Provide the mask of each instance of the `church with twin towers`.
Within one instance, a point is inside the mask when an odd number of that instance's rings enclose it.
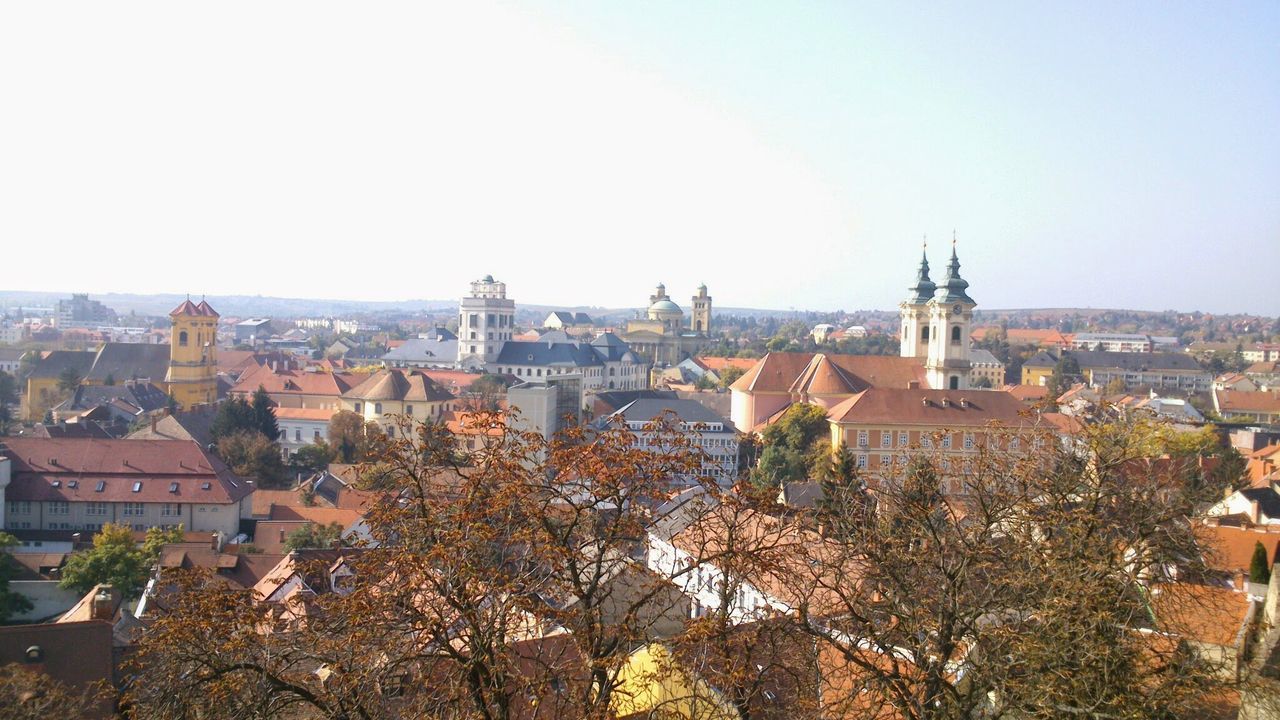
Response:
[[[966,293],[969,283],[960,276],[960,266],[953,238],[951,256],[940,284],[931,280],[926,248],[922,256],[915,283],[909,289],[909,296],[899,304],[901,320],[901,356],[920,360],[923,364],[928,385],[936,389],[968,389],[971,385],[970,333],[976,302]]]

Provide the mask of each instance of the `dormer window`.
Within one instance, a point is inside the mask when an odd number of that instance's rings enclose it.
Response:
[[[169,493],[177,493],[179,485],[177,482],[172,482],[169,487]]]
[[[142,481],[136,481],[132,487],[132,492],[137,493],[142,489]]]
[[[211,489],[211,483],[207,482],[205,482],[201,484],[201,490],[206,490],[206,491]]]

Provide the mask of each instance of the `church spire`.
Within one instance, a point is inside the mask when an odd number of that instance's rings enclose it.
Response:
[[[966,293],[969,283],[960,276],[960,264],[957,253],[955,236],[953,231],[952,253],[942,285],[944,292],[939,298],[940,302],[948,303],[955,302],[963,302],[971,304],[976,304]]]
[[[923,244],[922,256],[915,284],[909,287],[910,295],[907,302],[911,304],[922,304],[928,301],[934,295],[937,285],[929,278],[929,266],[927,258],[927,236]]]

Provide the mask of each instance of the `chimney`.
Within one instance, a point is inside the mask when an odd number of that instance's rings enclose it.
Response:
[[[941,401],[941,406],[945,408],[949,407],[951,402],[949,398],[947,397],[943,397]]]
[[[960,401],[960,406],[963,408],[968,408],[969,406],[969,401],[965,398],[961,398]]]
[[[91,619],[110,621],[114,614],[113,610],[112,585],[99,585],[97,590],[91,601]]]
[[[221,550],[220,533],[214,531],[211,535],[211,546],[214,551],[217,552]]]
[[[150,427],[153,434],[156,432],[158,420],[156,414],[152,414],[150,418]]]

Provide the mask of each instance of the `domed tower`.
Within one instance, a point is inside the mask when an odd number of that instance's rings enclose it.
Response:
[[[203,300],[198,304],[193,304],[188,298],[170,313],[172,324],[169,365],[165,380],[167,390],[179,408],[186,410],[198,405],[214,403],[217,398],[216,333],[219,314]]]
[[[970,338],[973,313],[976,304],[966,293],[969,283],[960,276],[960,267],[953,238],[953,252],[947,267],[946,275],[929,304],[930,339],[928,357],[925,365],[928,382],[934,389],[965,389],[969,387],[971,365],[970,358]]]
[[[930,280],[926,244],[919,267],[916,282],[909,288],[909,295],[900,305],[901,326],[900,345],[900,357],[925,358],[928,354],[930,335],[930,329],[928,303],[933,298],[937,285]]]
[[[710,335],[712,299],[708,294],[707,286],[701,283],[698,288],[698,294],[692,297],[690,329],[696,333]]]
[[[491,274],[471,283],[471,296],[461,299],[458,338],[458,366],[482,367],[496,359],[503,345],[513,337],[515,308],[514,300],[507,298],[505,283],[496,281]]]

